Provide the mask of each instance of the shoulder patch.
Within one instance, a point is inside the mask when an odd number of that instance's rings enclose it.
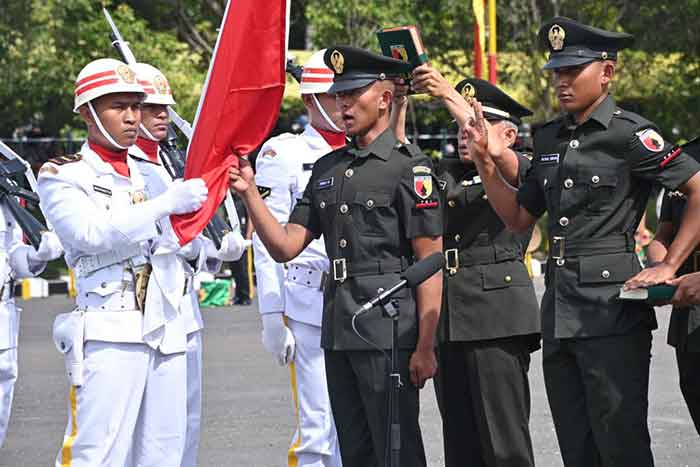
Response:
[[[71,155],[60,156],[47,160],[51,163],[57,165],[64,165],[66,164],[80,161],[82,158],[81,154],[78,153]]]
[[[426,166],[413,166],[412,170],[414,174],[430,174],[431,172],[430,168]]]
[[[257,188],[260,195],[262,199],[265,199],[271,195],[271,188],[269,187],[258,185]]]
[[[272,158],[276,156],[277,154],[278,153],[274,150],[272,149],[268,149],[262,153],[261,156],[264,157],[268,157]]]
[[[303,163],[302,166],[302,170],[305,171],[312,171],[314,166],[314,163]]]
[[[654,152],[659,152],[663,150],[664,146],[664,141],[662,136],[657,132],[653,129],[649,128],[638,132],[636,134],[643,145],[647,150]]]

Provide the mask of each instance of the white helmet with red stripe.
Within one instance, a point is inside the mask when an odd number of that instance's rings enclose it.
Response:
[[[323,49],[311,55],[311,56],[304,66],[300,86],[301,94],[319,94],[326,93],[333,83],[334,72],[325,65],[323,58],[326,49]]]
[[[162,72],[152,65],[144,63],[135,63],[132,67],[136,74],[137,81],[144,89],[146,96],[144,103],[149,104],[175,105],[175,101],[172,95],[172,91],[168,81]]]
[[[78,112],[79,107],[97,98],[107,94],[127,92],[144,94],[144,88],[136,82],[136,73],[126,64],[118,60],[109,58],[104,58],[92,61],[81,70],[76,79],[74,97],[74,112]]]

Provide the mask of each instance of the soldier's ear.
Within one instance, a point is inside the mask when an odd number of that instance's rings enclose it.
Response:
[[[79,115],[86,124],[89,127],[95,124],[94,120],[91,113],[88,108],[87,104],[85,104],[78,108]]]
[[[615,72],[615,62],[610,60],[603,61],[602,77],[601,75],[602,84],[606,85],[610,84],[614,76]]]

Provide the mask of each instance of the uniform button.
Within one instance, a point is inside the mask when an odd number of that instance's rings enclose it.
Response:
[[[345,171],[345,174],[346,178],[351,178],[354,174],[354,170],[350,168]]]
[[[575,139],[573,140],[571,140],[569,144],[570,148],[575,149],[579,147],[579,141]]]
[[[449,200],[448,203],[449,207],[455,207],[456,204],[454,200]]]
[[[465,180],[461,182],[461,185],[465,187],[469,186],[469,181]]]
[[[512,277],[510,275],[506,275],[504,278],[505,283],[511,283],[512,281]]]
[[[560,258],[556,260],[557,267],[558,266],[562,267],[565,263],[565,259],[561,258]]]
[[[319,204],[319,206],[322,210],[323,209],[326,207],[326,203],[325,201],[321,201]]]
[[[569,219],[566,217],[561,217],[559,220],[559,224],[564,227],[568,226],[569,222]]]
[[[599,176],[595,175],[591,178],[592,183],[595,184],[599,183],[600,179]]]
[[[341,248],[345,248],[347,246],[347,242],[346,239],[343,238],[339,240],[339,245]]]
[[[610,277],[610,272],[607,270],[603,270],[601,273],[601,277],[604,279],[609,279]]]
[[[567,189],[569,189],[573,187],[574,183],[572,179],[568,178],[564,181],[564,187]]]
[[[543,186],[546,186],[548,183],[548,179],[546,178],[544,178],[543,182]]]
[[[102,282],[101,284],[101,288],[106,288],[106,284],[107,286],[106,282]]]
[[[461,236],[458,234],[457,233],[454,237],[454,240],[458,242],[461,240]]]
[[[367,200],[366,204],[368,208],[372,208],[374,205],[374,201],[372,199],[368,199],[370,200]]]
[[[340,211],[342,214],[346,214],[348,211],[348,205],[346,204],[342,204],[340,207]]]
[[[488,198],[488,197],[485,193],[482,197],[482,199],[487,200]]]

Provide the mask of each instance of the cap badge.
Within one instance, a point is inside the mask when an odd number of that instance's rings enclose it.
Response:
[[[476,91],[474,87],[471,83],[466,83],[464,87],[462,88],[461,93],[462,97],[466,98],[464,99],[470,98],[474,98],[476,95]]]
[[[160,75],[156,75],[154,79],[154,85],[159,94],[167,94],[168,85],[167,81],[164,76]]]
[[[128,84],[132,84],[135,83],[135,74],[131,68],[126,65],[122,64],[116,68],[117,75],[118,74],[122,80]]]
[[[550,29],[548,34],[548,38],[551,46],[554,51],[559,51],[563,49],[564,45],[564,41],[566,34],[563,28],[557,24],[554,24]]]
[[[333,68],[336,74],[342,74],[344,70],[344,57],[340,51],[334,50],[331,55],[330,60]]]

